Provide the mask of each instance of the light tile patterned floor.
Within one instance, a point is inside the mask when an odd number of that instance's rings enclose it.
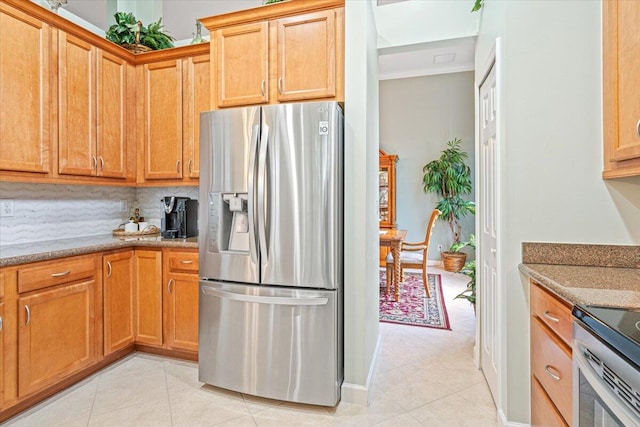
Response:
[[[475,369],[472,358],[475,332],[475,318],[472,308],[465,300],[452,300],[465,286],[464,276],[452,274],[434,268],[430,271],[441,273],[445,299],[453,331],[381,323],[381,346],[371,403],[368,407],[345,403],[329,408],[280,402],[236,393],[201,384],[197,379],[197,364],[138,353],[128,357],[18,416],[5,425],[14,427],[37,426],[55,427],[132,426],[186,426],[321,426],[328,425],[351,426],[448,426],[492,427],[497,425],[496,410],[482,373]]]

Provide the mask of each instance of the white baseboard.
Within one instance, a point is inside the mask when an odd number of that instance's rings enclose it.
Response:
[[[530,424],[528,424],[513,422],[508,421],[504,413],[501,408],[498,412],[498,426],[501,427],[530,427]]]
[[[348,403],[357,404],[365,406],[369,406],[370,400],[370,396],[374,379],[380,348],[380,335],[378,335],[373,357],[370,365],[366,383],[365,385],[346,383],[348,382],[343,382],[341,389],[341,401]]]

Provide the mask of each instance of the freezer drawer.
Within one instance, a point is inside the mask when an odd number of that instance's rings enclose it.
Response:
[[[276,399],[304,403],[333,406],[339,401],[343,375],[342,362],[341,308],[339,291],[329,291],[283,288],[273,288],[200,281],[199,352],[199,380],[212,385],[244,393]]]

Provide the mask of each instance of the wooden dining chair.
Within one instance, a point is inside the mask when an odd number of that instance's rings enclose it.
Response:
[[[403,242],[401,247],[400,264],[402,281],[404,281],[404,268],[418,268],[422,269],[423,283],[427,297],[431,297],[429,288],[427,271],[428,253],[429,244],[433,227],[438,217],[442,213],[438,209],[434,209],[431,214],[428,222],[424,241],[415,243],[407,242]],[[387,293],[391,285],[396,286],[400,285],[394,283],[394,261],[393,254],[391,251],[386,258],[386,267]]]

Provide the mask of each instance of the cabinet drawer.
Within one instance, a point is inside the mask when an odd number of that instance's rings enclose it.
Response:
[[[568,427],[568,425],[559,413],[557,409],[535,377],[531,377],[531,427]]]
[[[570,349],[536,318],[532,318],[531,323],[531,373],[540,383],[568,424],[571,425],[572,415],[572,361]]]
[[[199,269],[198,260],[198,252],[170,252],[167,254],[168,258],[169,272],[188,272],[197,273]]]
[[[94,277],[96,273],[95,256],[87,256],[85,257],[77,257],[34,264],[30,266],[18,269],[18,289],[19,293],[23,293],[78,280],[87,278]]]
[[[537,284],[532,282],[530,300],[531,298],[531,314],[535,316],[557,334],[564,341],[566,345],[570,346],[572,337],[572,320],[571,309],[552,294],[545,290]]]

